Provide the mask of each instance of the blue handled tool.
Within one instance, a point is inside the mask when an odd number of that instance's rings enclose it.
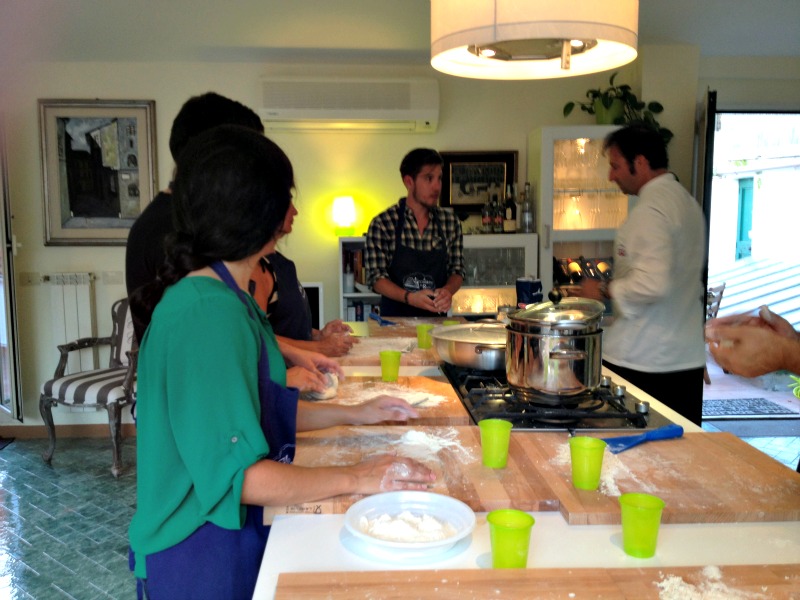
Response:
[[[636,435],[611,438],[602,438],[608,445],[608,449],[615,454],[626,450],[646,441],[662,440],[682,437],[684,431],[681,426],[674,424],[670,424],[653,430],[649,430],[644,433]]]
[[[386,326],[392,325],[396,325],[396,323],[392,321],[383,318],[375,312],[370,312],[369,317],[377,321],[381,327]]]

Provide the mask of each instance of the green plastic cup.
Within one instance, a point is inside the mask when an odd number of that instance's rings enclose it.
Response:
[[[525,512],[513,509],[500,509],[488,513],[487,518],[490,528],[490,537],[493,568],[525,568],[527,564],[531,533],[535,520],[531,515]]]
[[[502,419],[482,419],[478,424],[480,429],[483,465],[492,468],[498,469],[505,468],[507,462],[511,428],[513,423]]]
[[[393,382],[398,380],[401,355],[401,351],[391,350],[380,351],[381,375],[384,382]]]
[[[649,558],[655,555],[659,528],[662,512],[665,504],[663,500],[653,495],[642,493],[629,493],[619,496],[623,538],[623,549],[627,555],[638,558]]]
[[[443,326],[459,325],[461,322],[457,320],[444,320],[442,323]]]
[[[420,324],[416,326],[418,348],[423,349],[428,349],[432,347],[431,331],[435,326],[431,324]]]
[[[600,439],[586,436],[576,436],[569,439],[571,459],[572,479],[574,487],[585,490],[595,490],[599,487],[604,452],[607,445],[605,441]]]

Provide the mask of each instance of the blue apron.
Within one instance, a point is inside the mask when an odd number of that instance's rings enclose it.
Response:
[[[246,505],[246,517],[242,529],[229,530],[207,522],[178,544],[165,550],[147,556],[147,580],[137,580],[137,592],[139,600],[184,600],[201,599],[250,600],[254,591],[270,527],[263,524],[263,507]],[[296,442],[296,418],[299,393],[295,388],[285,388],[271,380],[266,345],[262,337],[258,371],[261,426],[269,446],[268,459],[291,464],[294,457]],[[210,266],[224,282],[237,294],[248,309],[249,317],[257,320],[244,293],[235,282],[226,267],[219,260]],[[130,553],[131,569],[134,555]]]
[[[444,231],[435,211],[431,212],[434,230],[438,228],[442,245],[441,249],[421,250],[402,245],[402,234],[405,224],[406,198],[402,198],[399,204],[397,221],[395,225],[395,246],[392,260],[387,269],[390,281],[412,293],[421,289],[435,289],[443,287],[447,283],[449,258]],[[382,296],[380,305],[382,316],[440,316],[436,313],[422,309]]]

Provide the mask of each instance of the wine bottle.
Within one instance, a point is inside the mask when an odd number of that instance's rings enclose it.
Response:
[[[504,210],[497,194],[494,194],[492,202],[492,233],[503,233]]]
[[[526,182],[525,184],[521,208],[521,231],[525,233],[533,233],[535,230],[534,215],[534,210],[531,186],[530,182]]]
[[[492,219],[490,201],[490,197],[487,197],[487,202],[483,205],[481,215],[482,232],[485,234],[492,233]]]
[[[510,183],[507,187],[504,211],[503,230],[504,233],[516,233],[516,215],[517,211],[516,204]]]

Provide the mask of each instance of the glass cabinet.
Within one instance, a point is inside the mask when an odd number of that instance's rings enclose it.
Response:
[[[617,126],[570,126],[539,129],[530,134],[528,141],[528,177],[537,184],[537,230],[540,235],[540,274],[546,294],[555,282],[564,285],[575,283],[584,275],[597,276],[610,275],[613,264],[613,241],[618,227],[626,220],[636,198],[622,193],[616,185],[608,180],[608,164],[602,150],[604,138]]]

